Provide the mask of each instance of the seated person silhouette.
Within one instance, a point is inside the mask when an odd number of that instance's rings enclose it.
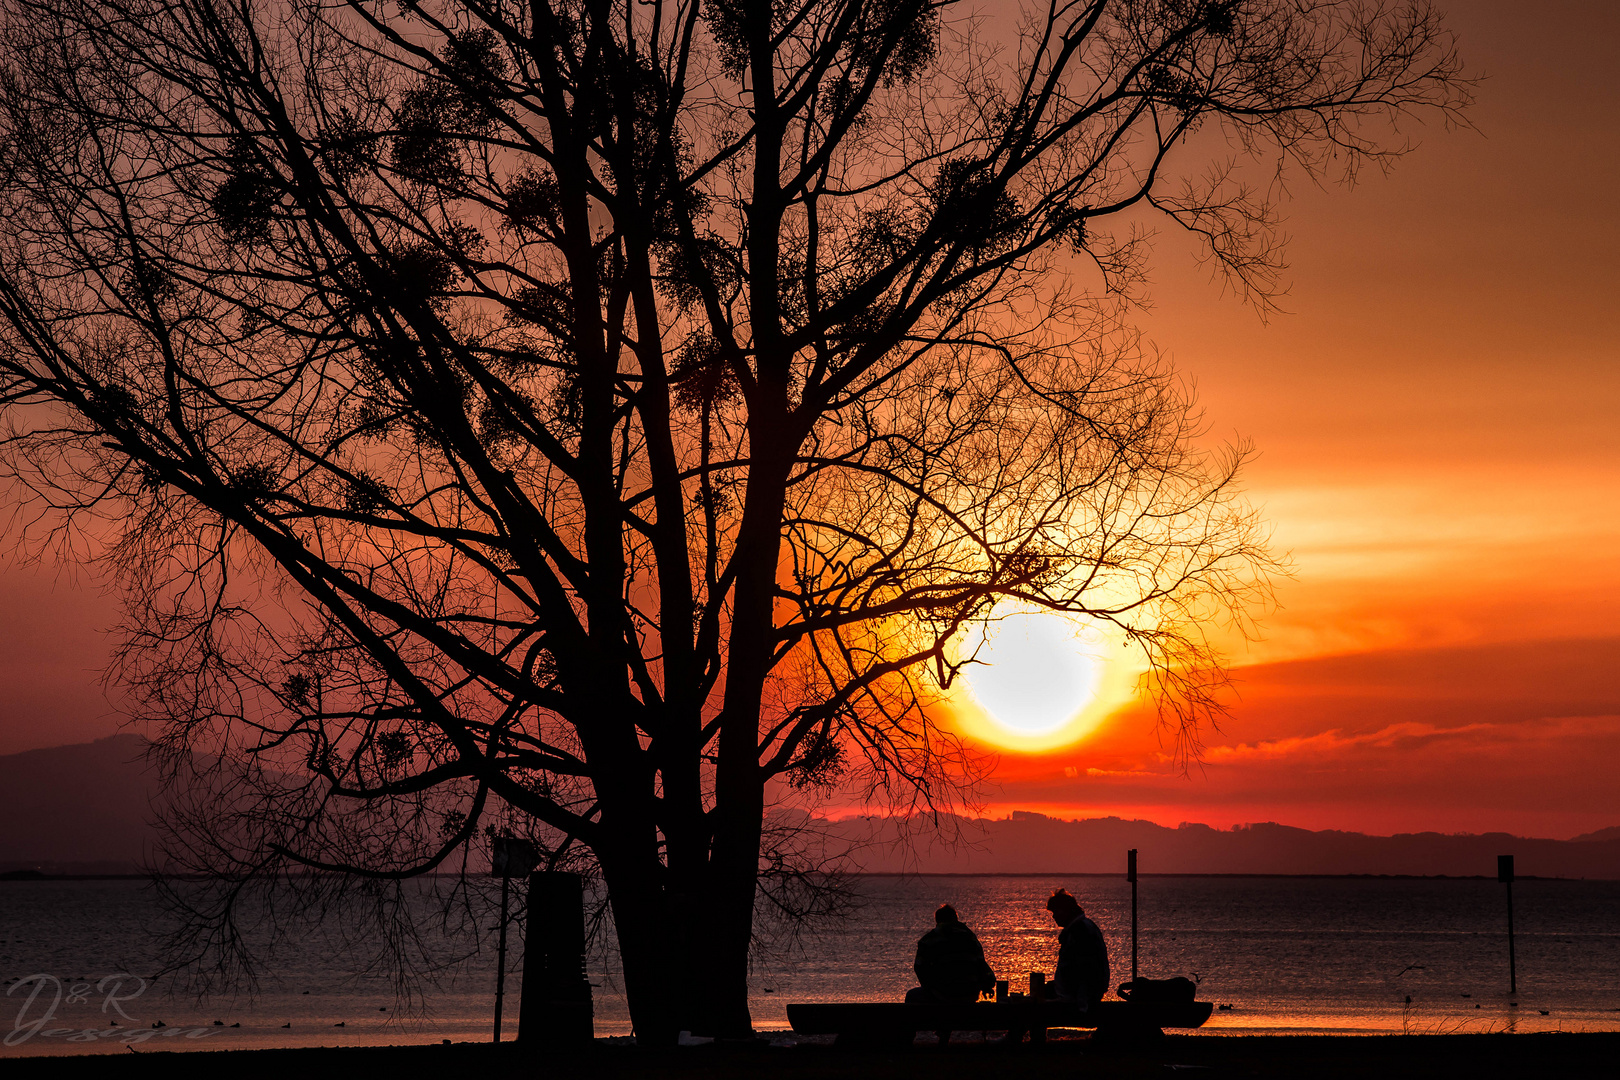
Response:
[[[1059,951],[1054,980],[1049,986],[1048,997],[1055,1000],[1074,1001],[1088,1009],[1102,1000],[1110,984],[1110,966],[1106,942],[1096,923],[1086,917],[1080,903],[1064,889],[1058,888],[1045,905],[1061,929],[1059,936]]]
[[[995,975],[985,959],[982,947],[973,931],[959,920],[953,906],[947,903],[940,906],[935,914],[936,926],[918,941],[914,969],[920,985],[908,991],[904,999],[908,1004],[929,1003],[971,1003],[977,1000],[981,992],[995,990]]]

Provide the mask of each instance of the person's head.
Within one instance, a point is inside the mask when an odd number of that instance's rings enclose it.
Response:
[[[1055,922],[1061,926],[1065,926],[1074,919],[1083,915],[1083,911],[1078,901],[1063,888],[1058,888],[1052,893],[1046,904],[1047,910],[1052,913]]]
[[[935,914],[936,924],[942,926],[952,924],[959,921],[957,913],[954,907],[948,903],[944,903],[937,909]]]

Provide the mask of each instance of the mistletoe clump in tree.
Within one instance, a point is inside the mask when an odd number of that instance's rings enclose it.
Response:
[[[1316,0],[1079,0],[992,18],[934,0],[399,0],[0,0],[0,398],[11,471],[49,523],[104,549],[131,601],[120,673],[169,747],[197,771],[175,816],[176,854],[218,883],[197,902],[207,945],[234,948],[232,905],[274,887],[325,893],[355,880],[384,901],[410,876],[460,865],[485,829],[519,831],[591,862],[607,885],[637,1034],[747,1031],[746,969],[759,889],[794,911],[816,866],[767,826],[769,802],[850,784],[903,805],[949,805],[972,764],[926,707],[966,661],[954,642],[1009,602],[1112,624],[1145,652],[1171,723],[1196,724],[1215,668],[1200,625],[1263,592],[1267,555],[1232,485],[1240,453],[1202,450],[1189,394],[1128,332],[1152,217],[1191,231],[1236,288],[1263,306],[1279,271],[1271,208],[1230,163],[1259,159],[1332,181],[1402,151],[1393,124],[1419,110],[1452,116],[1467,96],[1450,39],[1427,4]]]

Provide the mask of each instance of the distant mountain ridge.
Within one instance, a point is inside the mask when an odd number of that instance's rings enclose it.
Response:
[[[1519,876],[1620,879],[1620,829],[1608,829],[1569,841],[1517,837],[1506,833],[1469,834],[1413,833],[1385,837],[1333,830],[1313,831],[1267,822],[1223,830],[1188,822],[1172,829],[1151,822],[1114,817],[1066,820],[1015,810],[1009,819],[946,819],[944,833],[963,837],[956,845],[902,842],[903,824],[886,818],[854,818],[832,825],[843,840],[860,845],[848,867],[866,872],[961,873],[1122,873],[1128,849],[1137,848],[1141,873],[1204,874],[1495,876],[1497,855],[1514,854]]]
[[[1223,830],[1195,823],[1168,828],[1151,822],[1110,817],[1068,821],[1019,810],[1006,819],[942,818],[942,829],[912,827],[894,818],[854,818],[831,822],[798,819],[829,838],[828,851],[854,843],[857,853],[841,865],[866,872],[976,873],[1122,873],[1127,849],[1137,848],[1142,873],[1287,874],[1494,875],[1496,855],[1514,853],[1520,875],[1620,879],[1620,825],[1565,841],[1523,838],[1507,834],[1453,835],[1428,832],[1384,837],[1332,830],[1312,831],[1268,822]],[[145,738],[123,733],[94,742],[0,756],[0,871],[35,870],[60,874],[135,873],[154,851],[153,801],[160,793],[157,777],[144,760]],[[945,844],[935,837],[960,834],[961,843]]]
[[[47,748],[0,756],[0,871],[38,869],[50,873],[108,874],[137,872],[154,839],[152,805],[160,790],[156,774],[143,762],[148,740],[136,734],[118,734],[89,743]]]

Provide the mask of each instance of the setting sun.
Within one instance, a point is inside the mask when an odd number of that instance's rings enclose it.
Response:
[[[1112,711],[1128,697],[1134,674],[1121,645],[1101,629],[1049,611],[1023,610],[1007,614],[964,640],[961,651],[977,660],[966,671],[965,685],[953,701],[963,733],[976,740],[1012,751],[1040,751],[1074,743],[1089,734]]]

